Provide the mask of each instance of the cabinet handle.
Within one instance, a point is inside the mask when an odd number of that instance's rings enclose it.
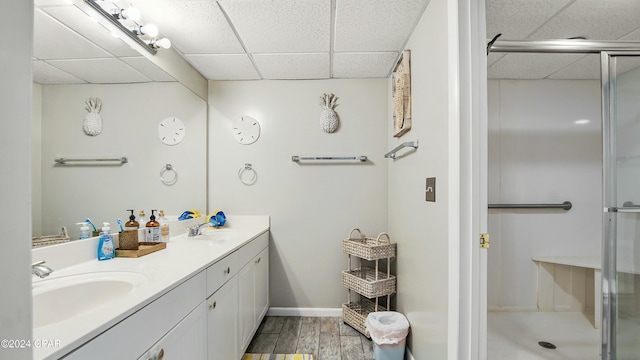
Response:
[[[261,257],[259,257],[255,262],[256,264],[260,263],[261,259]]]
[[[210,304],[209,308],[213,310],[214,309],[215,309],[217,305],[216,301],[214,301]]]
[[[223,273],[226,274],[230,274],[230,267],[227,267],[224,271],[223,269]]]
[[[157,360],[163,360],[164,354],[164,350],[165,349],[161,348],[157,356]]]

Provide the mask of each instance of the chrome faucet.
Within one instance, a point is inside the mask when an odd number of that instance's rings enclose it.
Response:
[[[211,226],[211,223],[207,222],[206,222],[196,225],[195,225],[189,228],[188,237],[192,237],[196,236],[201,235],[201,230],[203,227],[207,227]]]
[[[53,270],[49,267],[45,265],[45,260],[41,260],[34,263],[32,263],[32,274],[34,274],[41,278],[44,278],[48,276]]]

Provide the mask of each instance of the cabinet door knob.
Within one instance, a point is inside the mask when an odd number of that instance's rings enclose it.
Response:
[[[164,354],[164,350],[165,349],[161,348],[157,356],[157,360],[163,360]]]
[[[259,257],[255,262],[256,264],[260,263],[261,259],[261,257]]]
[[[224,271],[225,274],[230,274],[230,267],[227,267]]]
[[[217,305],[216,301],[214,301],[210,304],[209,308],[213,310],[214,309],[215,309]]]

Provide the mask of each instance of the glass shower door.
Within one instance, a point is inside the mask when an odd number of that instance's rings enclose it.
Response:
[[[601,53],[603,97],[604,207],[603,280],[603,334],[602,359],[621,360],[640,359],[640,53],[624,53]]]

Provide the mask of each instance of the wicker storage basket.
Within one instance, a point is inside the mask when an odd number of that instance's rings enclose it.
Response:
[[[389,235],[386,233],[379,234],[377,238],[366,237],[359,229],[355,228],[350,231],[348,238],[343,240],[343,252],[347,254],[353,255],[366,260],[375,260],[379,259],[392,258],[396,256],[396,244],[391,242]],[[360,236],[354,239],[353,234],[356,230]]]
[[[33,248],[50,245],[58,244],[67,242],[71,239],[68,235],[67,230],[65,226],[63,226],[60,234],[56,235],[40,236],[32,238],[32,246]]]
[[[395,293],[396,287],[396,277],[382,272],[377,272],[373,269],[365,268],[360,269],[350,270],[342,270],[342,281],[344,286],[368,298],[372,298],[376,297],[389,295]]]
[[[365,327],[365,320],[370,312],[379,311],[387,311],[387,308],[380,305],[376,305],[373,301],[363,298],[358,302],[354,302],[344,303],[342,306],[342,313],[343,321],[354,328],[361,333],[370,338],[369,334]]]

